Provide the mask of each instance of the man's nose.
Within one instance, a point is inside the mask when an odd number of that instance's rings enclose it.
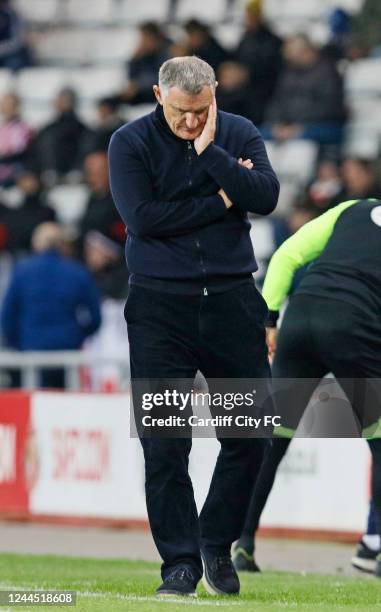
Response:
[[[196,113],[187,113],[186,116],[186,125],[188,129],[193,129],[197,127],[198,125],[198,120],[196,115],[194,114]]]

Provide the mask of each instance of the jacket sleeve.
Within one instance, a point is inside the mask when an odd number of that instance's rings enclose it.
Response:
[[[112,137],[109,149],[110,181],[113,198],[116,206],[129,231],[137,236],[168,237],[188,232],[195,228],[209,224],[219,219],[227,213],[227,209],[223,200],[218,194],[206,197],[197,197],[174,201],[166,201],[158,200],[155,196],[151,177],[140,156],[131,143],[117,131]]]
[[[344,210],[359,201],[351,200],[338,205],[303,226],[292,236],[284,242],[274,254],[270,262],[263,287],[262,294],[271,313],[277,313],[280,309],[290,290],[295,272],[300,268],[309,263],[319,256],[326,246],[333,232],[337,220]]]
[[[84,339],[93,334],[98,330],[101,324],[100,296],[97,288],[90,274],[84,270],[83,279],[83,287],[81,305],[86,311],[87,315],[84,319],[81,325]]]
[[[256,128],[248,120],[247,125],[247,139],[240,156],[244,159],[251,159],[254,165],[252,171],[239,164],[237,160],[220,147],[212,143],[204,150],[199,159],[205,169],[225,192],[234,205],[243,211],[264,215],[270,214],[275,209],[279,194],[279,183],[275,173],[270,164],[262,137]]]
[[[20,304],[19,293],[18,270],[16,267],[7,290],[5,294],[1,311],[1,326],[2,332],[6,341],[7,345],[13,348],[18,348],[19,343],[18,340]]]

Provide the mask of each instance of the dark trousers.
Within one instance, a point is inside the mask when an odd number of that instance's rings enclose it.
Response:
[[[285,315],[278,338],[277,349],[272,369],[275,383],[277,379],[296,379],[297,392],[291,396],[301,403],[301,409],[294,412],[301,416],[319,380],[330,372],[334,374],[347,394],[349,400],[356,404],[357,398],[361,404],[363,395],[357,384],[353,384],[352,378],[358,383],[361,379],[381,378],[381,343],[379,325],[376,315],[373,320],[354,307],[341,301],[325,299],[307,295],[296,295],[291,300]],[[266,453],[251,499],[240,541],[240,543],[250,549],[253,545],[253,538],[258,527],[261,515],[273,485],[278,467],[287,450],[291,439],[274,438]],[[368,441],[373,459],[372,482],[372,494],[378,532],[381,536],[381,440],[377,439]],[[362,405],[353,405],[361,426],[370,424],[360,422],[365,419],[370,422],[381,414],[380,398],[375,394],[370,406],[375,412],[365,413]],[[298,422],[289,422],[290,428],[296,429]],[[298,384],[298,379],[308,379],[302,385]]]
[[[374,504],[372,500],[369,505],[369,509],[367,522],[366,533],[368,535],[378,535],[378,532],[376,522]]]
[[[265,339],[264,320],[268,309],[253,282],[249,281],[231,290],[219,294],[190,296],[160,292],[136,286],[131,287],[125,310],[129,338],[132,380],[143,379],[193,379],[199,369],[207,379],[227,378],[236,379],[270,378]],[[163,561],[162,572],[163,579],[173,567],[181,563],[189,564],[200,577],[202,573],[200,547],[211,554],[229,555],[232,542],[238,538],[244,522],[246,511],[267,441],[259,439],[219,438],[221,445],[208,495],[201,513],[198,517],[191,481],[188,472],[188,460],[192,441],[188,438],[143,438],[141,440],[145,458],[146,496],[148,514],[153,537]]]

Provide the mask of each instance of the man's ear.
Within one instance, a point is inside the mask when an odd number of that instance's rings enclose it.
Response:
[[[218,85],[218,81],[216,81],[215,84],[215,89],[217,89]]]
[[[160,105],[163,105],[163,100],[160,88],[158,85],[154,85],[153,87],[153,91],[156,98],[156,99]]]

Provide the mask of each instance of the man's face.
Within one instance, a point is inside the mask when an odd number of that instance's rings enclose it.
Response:
[[[87,181],[93,192],[102,194],[107,193],[109,189],[108,166],[107,155],[102,152],[97,152],[89,154],[86,158],[84,164]]]
[[[213,100],[214,94],[214,88],[205,85],[198,95],[192,95],[188,94],[177,87],[171,87],[163,97],[159,86],[154,86],[154,92],[158,102],[162,105],[165,118],[170,128],[174,134],[180,138],[187,140],[193,140],[200,135],[205,125],[208,115],[209,107]]]
[[[17,97],[13,94],[7,94],[1,99],[0,106],[0,111],[3,116],[5,120],[10,120],[17,116],[19,111],[19,101]]]

